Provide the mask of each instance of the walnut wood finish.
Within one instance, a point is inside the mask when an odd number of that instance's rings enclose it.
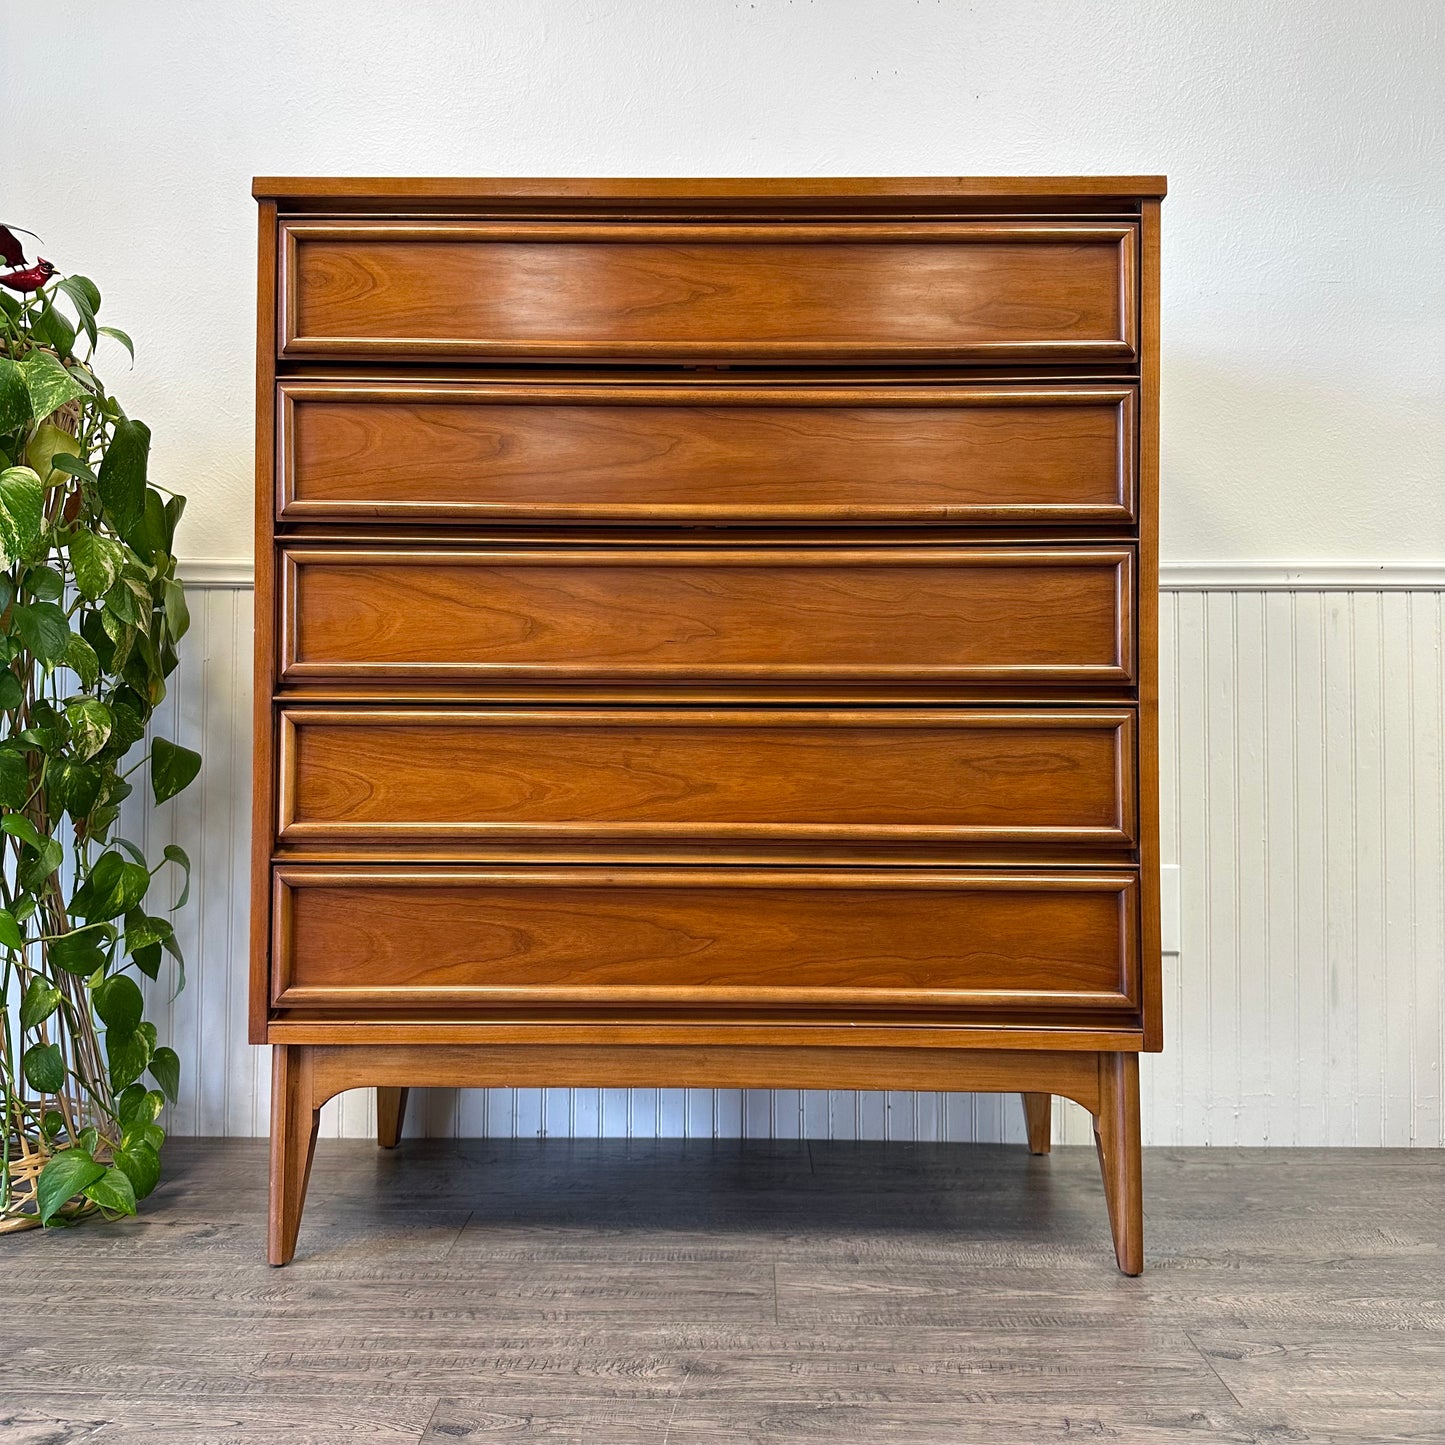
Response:
[[[657,548],[443,550],[398,546],[349,549],[289,546],[282,550],[282,679],[408,678],[579,680],[1020,680],[1050,684],[1130,682],[1134,665],[1132,548],[1059,547],[1047,549],[911,547],[795,550],[725,547],[705,551]]]
[[[257,669],[251,1038],[276,1046],[270,1259],[292,1257],[320,1104],[344,1087],[378,1088],[378,1144],[396,1146],[410,1086],[472,1084],[989,1089],[1023,1094],[1031,1149],[1047,1151],[1051,1095],[1078,1100],[1093,1116],[1120,1269],[1142,1268],[1137,1052],[1159,1048],[1157,548],[1159,177],[951,178],[884,180],[259,180]]]
[[[901,1007],[986,1008],[1020,1020],[1025,1009],[1137,1012],[1137,968],[1133,945],[1138,897],[1134,875],[1102,872],[1011,874],[929,871],[534,868],[398,871],[286,867],[276,870],[273,1005],[285,1008],[390,1008],[516,1004]]]
[[[409,1089],[383,1086],[376,1089],[377,1125],[377,1140],[379,1148],[392,1149],[399,1145],[408,1099]]]
[[[281,713],[278,838],[289,847],[383,839],[399,850],[459,841],[473,850],[531,837],[570,839],[589,856],[608,841],[732,841],[764,848],[769,842],[929,841],[1128,846],[1135,840],[1133,710],[791,710],[477,709],[287,709]]]
[[[765,522],[972,521],[1130,524],[1134,519],[1134,388],[1126,386],[927,386],[707,388],[664,384],[596,385],[290,381],[279,387],[279,518],[286,521],[380,518],[400,521],[530,519],[660,522]]]
[[[282,223],[282,357],[357,356],[760,360],[1131,360],[1136,351],[1137,228],[1133,223],[928,221],[769,223],[514,221],[307,221]]]
[[[1159,175],[1085,176],[1035,176],[602,178],[270,176],[253,178],[252,195],[262,202],[282,203],[287,211],[341,210],[349,201],[368,210],[404,214],[438,205],[500,214],[515,206],[537,213],[586,214],[621,209],[628,211],[676,210],[689,217],[759,207],[783,213],[893,211],[955,211],[981,207],[1024,210],[1034,201],[1056,210],[1097,212],[1121,210],[1137,215],[1141,200],[1164,198],[1167,180]]]
[[[1048,1154],[1051,1150],[1052,1110],[1052,1098],[1049,1093],[1021,1093],[1025,1116],[1027,1137],[1030,1152],[1036,1155]]]

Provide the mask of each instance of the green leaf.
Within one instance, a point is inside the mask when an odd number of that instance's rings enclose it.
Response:
[[[97,651],[102,659],[103,668],[109,673],[116,674],[122,671],[128,658],[135,639],[137,628],[123,622],[106,608],[98,614],[105,633],[113,644],[108,656],[97,646]]]
[[[93,690],[100,676],[100,663],[94,648],[81,635],[72,633],[67,642],[64,662],[76,675],[82,688],[87,691]]]
[[[84,479],[93,485],[97,482],[95,475],[89,466],[80,458],[68,452],[58,451],[50,456],[50,465],[55,471]]]
[[[151,781],[155,802],[159,804],[176,795],[191,783],[198,774],[202,760],[199,753],[158,737],[153,744],[151,763]],[[165,855],[168,859],[171,855],[168,848]],[[189,873],[189,862],[185,865]]]
[[[8,358],[0,358],[0,434],[9,433],[28,423],[31,418],[31,405],[24,374],[16,362]]]
[[[132,960],[139,971],[152,981],[157,980],[162,959],[162,950],[159,942],[136,946],[131,945],[128,941],[127,946],[130,950]]]
[[[149,620],[151,601],[147,589],[139,588],[134,579],[119,577],[106,592],[104,603],[106,614],[126,626],[139,628]]]
[[[11,751],[0,751],[0,806],[17,809],[24,807],[30,796],[32,789],[28,765],[25,757],[22,753]]]
[[[160,1179],[161,1167],[158,1151],[147,1141],[139,1139],[114,1151],[114,1168],[122,1172],[129,1180],[137,1199],[145,1198],[154,1190]]]
[[[102,503],[118,533],[127,540],[143,523],[150,430],[144,423],[121,418],[115,424],[111,440],[98,470],[98,489]]]
[[[70,544],[70,556],[78,589],[87,599],[94,600],[105,594],[116,581],[125,559],[125,554],[120,546],[108,538],[83,530],[75,533]]]
[[[128,912],[142,901],[149,887],[150,875],[145,867],[130,862],[120,853],[111,849],[99,857],[72,897],[70,911],[74,916],[88,920],[109,920]]]
[[[58,283],[69,295],[71,287],[77,288],[84,296],[87,305],[93,314],[98,314],[101,307],[101,294],[98,288],[90,278],[80,275],[74,275]]]
[[[187,854],[179,845],[171,844],[164,847],[163,856],[165,860],[176,864],[182,868],[185,879],[181,893],[173,909],[183,908],[188,900],[191,875],[191,863]]]
[[[98,329],[99,334],[110,337],[122,344],[129,354],[133,363],[135,354],[132,340],[128,334],[119,329],[101,325]]]
[[[32,323],[32,330],[36,338],[47,344],[63,356],[72,356],[75,339],[75,329],[67,318],[47,297],[43,308]]]
[[[173,640],[178,641],[189,631],[190,616],[182,584],[172,579],[166,579],[162,584],[162,591],[167,628]]]
[[[147,487],[144,498],[142,523],[130,539],[133,545],[143,558],[149,561],[157,554],[168,552],[171,540],[171,529],[168,523],[164,499],[154,488]]]
[[[56,284],[57,289],[68,297],[75,308],[80,325],[88,337],[93,348],[97,343],[97,331],[95,317],[95,308],[99,303],[99,293],[92,282],[81,276],[62,277]]]
[[[133,980],[120,973],[103,981],[92,993],[92,1003],[97,1015],[109,1029],[123,1035],[130,1035],[139,1027],[143,1012],[143,1000],[140,990]]]
[[[23,373],[33,415],[38,420],[44,420],[58,408],[70,401],[87,394],[86,389],[61,363],[56,357],[45,351],[34,351],[18,364]],[[69,351],[69,345],[58,349]],[[51,307],[51,314],[58,315]]]
[[[59,572],[47,565],[36,565],[27,569],[24,575],[24,587],[36,600],[54,602],[60,601],[64,593],[64,581]]]
[[[0,669],[0,710],[10,711],[19,706],[24,700],[24,689],[15,674],[7,669]]]
[[[20,1021],[22,1031],[33,1029],[52,1015],[58,1007],[62,998],[61,990],[48,980],[37,976],[31,979],[21,1000]]]
[[[71,732],[72,743],[81,762],[87,761],[103,749],[112,732],[113,720],[109,709],[96,698],[87,698],[67,705],[66,716]]]
[[[139,700],[129,688],[117,691],[111,707],[114,720],[112,736],[112,747],[119,753],[124,753],[133,744],[145,736],[145,723],[138,707],[119,699],[132,696],[139,704]],[[113,800],[119,801],[119,796]]]
[[[61,758],[52,761],[47,771],[46,779],[52,814],[62,812],[68,813],[73,820],[84,818],[92,811],[98,801],[105,774],[101,766],[84,764]]]
[[[131,1125],[152,1123],[158,1116],[165,1103],[163,1095],[153,1090],[147,1091],[143,1085],[136,1083],[124,1088],[117,1099],[117,1117],[128,1130]]]
[[[55,1094],[64,1086],[67,1072],[59,1045],[54,1043],[36,1043],[26,1050],[22,1058],[22,1070],[25,1080],[37,1094]]]
[[[160,917],[147,915],[137,908],[126,915],[125,924],[126,945],[128,950],[135,950],[165,941],[173,937],[174,929],[168,920]]]
[[[54,1139],[65,1126],[65,1117],[59,1110],[46,1110],[42,1118],[42,1133],[48,1139]]]
[[[11,949],[18,950],[24,946],[24,935],[22,929],[12,913],[7,910],[0,909],[0,946]],[[22,1006],[22,1021],[24,1017],[24,1011]],[[40,981],[34,979],[32,983]]]
[[[29,818],[19,814],[7,814],[0,822],[0,830],[18,838],[32,848],[38,850],[42,849],[49,840],[37,828]]]
[[[30,651],[44,664],[53,666],[63,661],[72,635],[65,611],[55,603],[36,602],[30,604],[13,606],[11,610],[12,622]]]
[[[44,491],[39,477],[30,467],[16,466],[0,471],[0,548],[3,552],[5,564],[10,565],[27,555],[39,542],[43,526]]]
[[[178,1099],[180,1076],[180,1060],[175,1051],[168,1047],[161,1047],[156,1049],[149,1065],[149,1071],[171,1103],[175,1103]]]
[[[136,1196],[129,1176],[117,1166],[112,1166],[101,1177],[82,1190],[85,1196],[105,1209],[125,1215],[134,1215],[136,1211]]]
[[[36,1187],[37,1212],[42,1225],[48,1223],[68,1200],[87,1189],[107,1173],[106,1167],[96,1162],[83,1149],[72,1147],[53,1156],[40,1172]]]
[[[106,1034],[106,1049],[109,1062],[112,1088],[118,1090],[137,1080],[149,1065],[154,1051],[154,1030],[143,1024],[130,1034],[121,1034],[111,1031]]]
[[[17,871],[17,880],[24,891],[37,895],[63,861],[63,847],[57,839],[45,839],[42,846],[23,859]]]
[[[127,1148],[138,1143],[143,1143],[159,1152],[167,1136],[159,1124],[151,1123],[138,1123],[129,1127],[126,1131],[123,1141]],[[155,1097],[161,1100],[161,1095],[155,1091]]]
[[[71,931],[51,941],[47,947],[47,958],[51,965],[82,977],[89,977],[105,964],[106,956],[101,943],[103,936],[96,928],[82,931]]]

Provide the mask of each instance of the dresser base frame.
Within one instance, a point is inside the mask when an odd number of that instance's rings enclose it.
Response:
[[[1138,1058],[1134,1052],[768,1045],[506,1044],[274,1044],[268,1260],[282,1266],[294,1257],[322,1106],[345,1090],[371,1086],[378,1089],[378,1144],[394,1148],[400,1135],[408,1087],[429,1086],[804,1088],[876,1088],[1017,1093],[1023,1094],[1031,1152],[1048,1152],[1050,1095],[1069,1097],[1091,1113],[1118,1266],[1128,1276],[1142,1272],[1143,1250]]]

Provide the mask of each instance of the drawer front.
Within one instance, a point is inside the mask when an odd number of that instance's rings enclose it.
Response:
[[[445,384],[290,381],[280,386],[278,514],[283,521],[370,518],[629,520],[640,522],[903,521],[1130,523],[1134,520],[1134,390],[1109,386],[999,387],[741,388]]]
[[[1137,884],[1130,873],[1001,873],[711,869],[503,868],[413,872],[282,867],[274,875],[273,1004],[284,1008],[457,1006],[513,1003],[801,1006],[819,1004],[1008,1010],[1133,1009],[1137,996]]]
[[[755,548],[432,549],[402,546],[346,549],[297,546],[282,548],[282,679],[290,683],[318,679],[763,681],[833,680],[1016,681],[1044,684],[1127,683],[1134,677],[1132,548],[885,547],[790,550]]]
[[[279,837],[292,845],[380,840],[397,849],[422,848],[441,839],[496,843],[511,837],[568,838],[594,844],[614,840],[1027,842],[1124,846],[1134,841],[1133,716],[1129,710],[1063,711],[825,710],[580,710],[310,709],[286,709],[281,717]]]
[[[410,356],[549,358],[827,360],[1120,360],[1136,352],[1137,231],[1131,223],[921,221],[824,223],[527,222],[297,220],[282,225],[280,354],[285,357]]]

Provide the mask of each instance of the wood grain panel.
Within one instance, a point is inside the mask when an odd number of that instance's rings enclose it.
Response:
[[[776,223],[383,220],[365,222],[308,220],[284,222],[280,351],[283,356],[423,356],[549,358],[820,360],[1121,360],[1136,354],[1137,227],[1131,223],[931,221]]]
[[[743,387],[725,390],[669,385],[446,384],[431,382],[288,382],[280,385],[278,516],[283,520],[496,518],[722,522],[902,520],[1131,523],[1134,516],[1134,388],[1098,386]]]
[[[284,606],[281,676],[287,681],[323,678],[477,679],[846,680],[1010,680],[1039,683],[1128,683],[1134,667],[1132,548],[1055,547],[1046,549],[891,547],[770,551],[756,548],[437,549],[382,545],[354,549],[290,546],[282,549]]]
[[[1133,712],[903,710],[598,710],[287,709],[281,717],[279,838],[296,845],[370,839],[404,850],[449,839],[496,844],[515,837],[561,837],[592,846],[612,840],[730,839],[762,844],[786,840],[970,841],[1128,845],[1134,837]]]
[[[793,1006],[809,1004],[1129,1010],[1136,995],[1137,885],[1132,873],[1003,873],[708,869],[508,868],[416,871],[278,868],[272,917],[275,1005],[374,1008],[532,1002]]]

